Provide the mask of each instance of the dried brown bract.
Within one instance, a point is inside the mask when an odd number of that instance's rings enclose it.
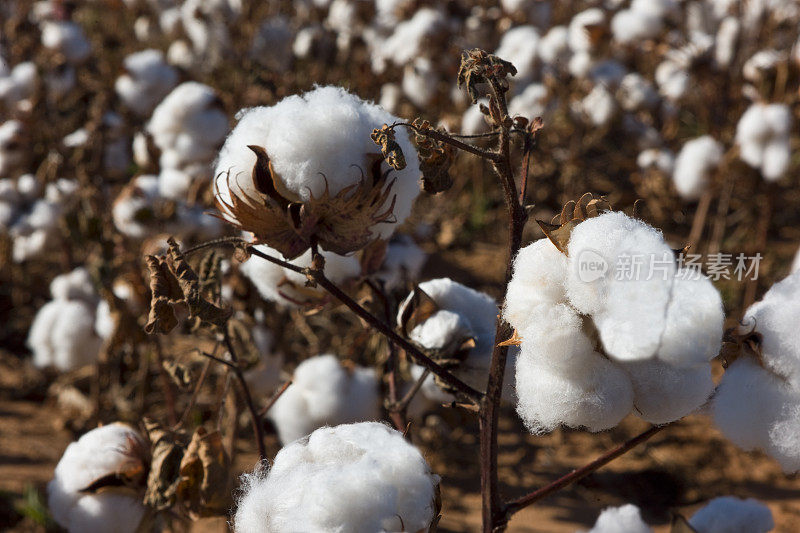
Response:
[[[452,187],[453,181],[449,171],[455,157],[455,149],[450,145],[424,134],[433,128],[429,122],[415,119],[413,124],[416,134],[415,138],[422,177],[422,189],[429,194],[434,194],[448,190]]]
[[[579,223],[589,218],[595,217],[612,208],[604,197],[594,198],[591,193],[585,193],[577,202],[572,200],[566,203],[559,214],[549,223],[539,220],[537,222],[546,236],[562,253],[567,254],[567,248],[572,230]]]
[[[477,85],[481,83],[489,83],[493,80],[500,84],[500,88],[507,88],[506,76],[515,76],[518,70],[509,62],[479,49],[473,49],[463,53],[457,79],[459,88],[465,86],[473,103],[477,103],[479,96]]]
[[[406,167],[406,163],[404,155],[400,146],[395,139],[394,130],[385,124],[379,129],[374,129],[371,135],[371,139],[381,148],[381,152],[388,165],[397,170],[401,170]]]

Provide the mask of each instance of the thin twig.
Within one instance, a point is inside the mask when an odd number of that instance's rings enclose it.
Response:
[[[463,142],[432,128],[423,129],[419,128],[413,124],[405,122],[395,122],[389,127],[393,128],[400,126],[406,127],[413,130],[417,133],[433,139],[453,146],[464,151],[471,153],[485,159],[496,161],[498,157],[496,153]]]
[[[292,380],[287,380],[272,396],[268,402],[261,410],[259,413],[259,417],[263,418],[292,383]]]
[[[176,426],[176,428],[184,423],[195,404],[198,395],[201,388],[204,383],[211,365],[212,360],[209,358],[204,365],[195,387],[188,403]],[[216,351],[218,345],[216,345],[214,351]]]
[[[430,374],[430,370],[425,369],[422,375],[417,379],[412,387],[406,393],[402,399],[394,403],[390,403],[389,408],[390,411],[397,411],[404,412],[424,383],[424,382]]]
[[[214,361],[219,363],[233,370],[237,370],[237,366],[231,362],[209,353],[198,349],[198,353],[207,358]]]
[[[669,425],[654,426],[603,454],[588,464],[565,475],[542,488],[509,502],[504,509],[505,522],[509,519],[513,514],[534,503],[585,477],[649,439]]]

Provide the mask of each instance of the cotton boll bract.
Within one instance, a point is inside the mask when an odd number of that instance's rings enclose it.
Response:
[[[55,470],[54,478],[48,485],[48,504],[53,517],[57,523],[71,532],[93,532],[110,531],[124,533],[136,531],[145,509],[140,500],[132,496],[110,492],[88,494],[81,492],[99,479],[114,474],[127,476],[131,479],[141,479],[149,463],[147,443],[136,430],[124,424],[114,423],[94,429],[67,447]]]
[[[128,55],[123,62],[125,73],[115,80],[115,91],[126,106],[140,116],[147,116],[155,107],[172,89],[178,83],[178,75],[174,68],[167,64],[163,54],[160,50],[148,49]]]
[[[321,355],[303,361],[295,370],[291,384],[275,403],[268,413],[269,417],[277,427],[281,442],[285,445],[309,434],[316,429],[326,425],[334,425],[379,419],[378,379],[373,369],[358,367],[350,369],[344,367],[334,355]]]
[[[772,530],[775,526],[771,511],[766,505],[752,498],[746,500],[729,496],[715,498],[693,515],[688,523],[699,533],[737,533],[743,531],[750,533],[766,533]]]
[[[627,504],[619,507],[610,507],[603,510],[599,516],[594,526],[588,533],[652,533],[653,530],[645,523],[641,517],[640,509],[636,506],[631,504]]]
[[[235,531],[243,533],[266,533],[302,531],[350,531],[354,533],[371,533],[377,531],[425,531],[436,514],[434,501],[438,476],[432,475],[421,453],[403,438],[400,433],[379,423],[368,422],[318,429],[307,438],[284,447],[276,456],[272,468],[259,470],[243,477],[243,493],[239,500],[234,522]]]
[[[708,134],[686,142],[677,156],[673,173],[673,182],[679,194],[686,200],[697,200],[703,193],[708,186],[712,172],[717,168],[723,157],[723,146]]]

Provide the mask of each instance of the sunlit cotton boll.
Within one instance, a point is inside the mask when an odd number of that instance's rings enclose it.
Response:
[[[30,99],[34,92],[39,78],[37,72],[36,65],[32,62],[24,62],[17,65],[7,73],[0,75],[0,97],[10,109],[26,109],[30,108]]]
[[[409,236],[399,234],[394,236],[388,245],[383,263],[374,276],[383,282],[385,289],[389,291],[404,288],[410,283],[416,281],[427,259],[427,255]]]
[[[787,474],[800,471],[800,393],[781,378],[762,368],[755,362],[746,358],[739,358],[728,367],[717,389],[712,406],[714,422],[726,437],[737,446],[747,451],[760,449],[776,460]]]
[[[642,520],[640,509],[636,506],[632,504],[628,504],[618,507],[610,507],[603,510],[599,516],[594,526],[588,533],[652,533],[652,529]]]
[[[276,302],[288,307],[298,307],[305,305],[318,303],[324,296],[324,291],[319,288],[305,287],[306,277],[298,273],[275,264],[253,254],[240,268],[241,272],[252,282],[264,300]],[[321,254],[325,261],[324,271],[327,278],[337,285],[341,285],[357,278],[361,273],[361,266],[357,257],[353,256],[344,256],[321,250]],[[290,262],[300,267],[309,267],[311,263],[311,251],[309,250]],[[257,245],[256,250],[273,257],[280,258],[279,252],[264,245]]]
[[[149,446],[140,434],[129,425],[114,423],[90,431],[68,446],[55,469],[54,479],[48,483],[48,504],[54,520],[71,533],[131,533],[135,532],[145,512],[141,499],[131,494],[109,490],[95,494],[81,492],[98,480],[114,474],[123,475],[135,480],[143,477],[149,464],[148,453]]]
[[[652,107],[658,103],[659,97],[652,84],[638,73],[628,73],[621,80],[617,93],[617,99],[621,107],[627,111],[634,111],[639,109]]]
[[[508,108],[510,116],[522,116],[530,120],[544,115],[548,96],[547,88],[541,84],[530,84],[519,94],[509,101]]]
[[[545,64],[555,68],[563,68],[569,59],[571,52],[568,39],[569,31],[566,26],[553,26],[540,38],[537,50],[540,60]]]
[[[398,66],[403,66],[423,54],[424,48],[431,40],[435,36],[442,33],[447,22],[445,17],[440,11],[430,8],[424,7],[417,10],[410,19],[398,24],[391,35],[387,39],[376,41],[371,47],[373,67],[377,72],[382,72],[386,63],[390,61]]]
[[[708,134],[689,141],[684,144],[676,159],[672,178],[676,189],[682,198],[689,201],[696,200],[700,198],[708,186],[711,176],[722,160],[723,154],[723,146]]]
[[[690,75],[684,66],[673,60],[666,59],[657,66],[655,73],[655,79],[659,88],[659,92],[666,98],[672,101],[680,100],[688,90],[691,79]]]
[[[461,122],[461,133],[465,135],[476,135],[489,132],[490,128],[485,116],[481,111],[479,106],[480,102],[486,104],[486,100],[479,100],[477,105],[471,105],[464,113]]]
[[[733,16],[728,16],[722,20],[717,31],[715,42],[714,59],[717,66],[721,69],[728,68],[735,57],[737,44],[741,25],[738,19]]]
[[[180,168],[198,162],[211,163],[228,130],[228,120],[214,91],[211,87],[195,82],[185,82],[174,89],[155,109],[146,129],[152,136],[154,143],[162,152],[160,164],[162,168]]]
[[[637,158],[637,166],[642,169],[655,168],[668,175],[672,175],[675,163],[675,156],[669,149],[660,149],[652,148],[641,151]]]
[[[437,93],[437,87],[440,76],[434,64],[430,59],[423,57],[419,57],[405,67],[402,82],[402,89],[407,98],[418,107],[423,108],[430,104]]]
[[[126,106],[140,116],[147,116],[155,107],[171,90],[178,83],[178,75],[176,70],[166,62],[163,54],[160,50],[148,49],[128,55],[123,62],[125,73],[118,78],[115,83],[115,91]]]
[[[575,52],[587,52],[593,50],[598,43],[596,38],[597,30],[602,29],[606,24],[606,18],[603,10],[596,8],[590,8],[575,15],[571,20],[568,27],[569,32],[568,37],[569,46]]]
[[[87,59],[91,52],[91,46],[85,35],[81,26],[71,21],[45,21],[42,26],[41,42],[44,47],[60,52],[69,63],[74,64],[80,63]]]
[[[737,533],[745,531],[749,533],[766,533],[772,530],[775,526],[771,511],[766,505],[752,498],[745,499],[729,496],[715,498],[693,515],[688,523],[699,533]]]
[[[435,495],[439,477],[432,474],[422,454],[403,438],[402,434],[380,423],[367,422],[317,429],[309,438],[294,442],[279,451],[270,470],[265,465],[243,477],[243,487],[234,519],[236,533],[273,533],[305,531],[346,531],[356,533],[371,533],[379,531],[426,531],[436,514]]]
[[[495,55],[513,64],[517,69],[516,81],[515,86],[523,87],[537,77],[537,69],[538,57],[537,52],[540,36],[538,30],[533,26],[519,26],[507,31],[502,37]]]
[[[267,414],[277,428],[281,442],[285,445],[309,434],[316,429],[323,426],[375,420],[379,418],[378,377],[373,369],[354,366],[346,367],[332,354],[313,357],[302,362],[295,370],[291,384],[275,403]]]
[[[739,330],[744,333],[755,331],[761,335],[760,348],[763,362],[775,373],[787,379],[796,390],[800,391],[800,338],[796,329],[800,321],[800,272],[795,272],[783,280],[773,285],[760,301],[750,306],[746,312]]]
[[[604,85],[596,85],[588,95],[581,101],[580,106],[582,112],[591,124],[598,127],[608,125],[613,118],[616,110],[616,102],[613,96]]]
[[[319,87],[310,92],[285,98],[274,106],[253,108],[242,111],[237,124],[221,149],[215,172],[218,204],[230,205],[233,194],[240,199],[267,197],[257,189],[252,177],[256,155],[247,145],[259,146],[266,152],[278,193],[284,200],[303,203],[306,209],[326,214],[319,220],[304,218],[304,231],[316,236],[322,248],[342,254],[359,249],[372,239],[389,237],[408,216],[419,191],[419,168],[414,148],[404,130],[395,131],[396,140],[405,155],[406,165],[402,170],[390,169],[382,159],[379,149],[371,139],[372,130],[399,120],[376,105],[366,102],[338,87]],[[308,239],[298,237],[289,243],[270,233],[262,233],[258,226],[236,221],[236,213],[224,206],[223,215],[274,248],[280,248],[287,256],[294,256],[308,248]],[[386,197],[384,201],[371,205],[359,204],[359,209],[351,209],[345,202],[355,194],[372,194]],[[388,173],[385,183],[380,179],[373,190],[370,172],[376,169]],[[326,211],[325,206],[338,201],[338,209]],[[336,198],[347,187],[352,187],[342,197]]]
[[[736,140],[740,148],[740,157],[749,165],[754,168],[759,169],[765,180],[771,182],[780,179],[788,170],[791,158],[790,134],[792,125],[792,116],[789,107],[784,104],[763,104],[757,103],[750,106],[740,119],[736,131]]]

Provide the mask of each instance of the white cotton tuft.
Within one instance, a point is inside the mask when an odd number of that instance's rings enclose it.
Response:
[[[90,275],[87,269],[83,267],[79,267],[68,273],[59,275],[51,281],[50,288],[51,295],[54,299],[67,300],[81,300],[89,302],[94,302],[98,299],[98,295],[93,283]]]
[[[775,69],[780,64],[788,60],[788,52],[772,49],[766,49],[757,52],[746,61],[743,66],[742,71],[744,78],[750,82],[757,83],[761,81],[765,74]]]
[[[148,49],[128,55],[123,62],[125,73],[118,78],[115,83],[115,91],[126,106],[140,116],[147,116],[155,107],[172,89],[178,82],[178,72],[166,62],[163,54],[160,50]]]
[[[264,299],[276,302],[289,307],[298,307],[304,304],[314,303],[325,294],[323,289],[305,287],[306,277],[296,272],[289,270],[257,256],[253,255],[240,267],[241,272],[251,281]],[[361,273],[361,266],[357,257],[353,256],[344,256],[321,250],[321,254],[325,260],[324,272],[330,280],[338,285],[344,284],[357,278]],[[311,251],[307,251],[289,263],[302,267],[307,267],[311,265]],[[255,248],[264,254],[278,258],[282,258],[279,252],[265,245],[259,245]]]
[[[740,148],[740,157],[750,166],[760,170],[765,180],[770,182],[778,180],[785,174],[789,167],[791,156],[790,135],[792,124],[792,116],[789,107],[784,104],[763,104],[757,103],[750,106],[742,116],[737,125],[736,141]]]
[[[77,64],[87,59],[91,52],[91,46],[85,35],[81,26],[71,21],[45,21],[42,26],[41,42],[44,47],[54,50],[62,54],[68,63]]]
[[[569,32],[568,37],[569,46],[575,52],[586,52],[591,50],[598,44],[592,37],[592,29],[605,26],[606,22],[605,13],[599,8],[590,8],[575,15],[571,20],[568,28]]]
[[[666,98],[674,102],[680,100],[685,94],[689,88],[690,78],[690,74],[683,65],[676,61],[670,59],[666,59],[657,66],[655,73],[655,79],[659,88],[659,92]]]
[[[644,107],[651,107],[657,104],[659,100],[658,95],[651,83],[646,79],[637,73],[628,73],[621,79],[619,88],[617,92],[617,98],[620,105],[625,111],[634,111]]]
[[[793,473],[800,470],[800,393],[781,379],[749,359],[741,358],[732,363],[726,371],[717,389],[712,406],[714,422],[729,440],[746,451],[760,449],[775,459],[786,473]]]
[[[726,16],[720,23],[716,34],[714,56],[716,65],[721,69],[727,69],[731,64],[736,54],[737,41],[739,36],[741,25],[737,17],[731,16]]]
[[[373,369],[358,367],[349,368],[342,365],[336,356],[330,354],[313,357],[304,361],[296,368],[291,384],[270,409],[268,415],[277,428],[281,442],[285,445],[309,434],[316,429],[325,426],[373,420],[379,419],[378,377]]]
[[[750,306],[746,312],[740,328],[742,332],[755,331],[761,335],[760,345],[762,360],[773,372],[789,381],[793,388],[800,391],[800,339],[797,328],[800,323],[800,272],[795,272],[779,282],[774,284],[764,296],[762,300]]]
[[[405,66],[402,82],[402,89],[407,98],[418,107],[424,108],[432,102],[437,93],[437,86],[440,79],[440,75],[432,61],[425,57],[418,57]]]
[[[571,54],[569,46],[569,31],[566,26],[553,26],[539,41],[537,51],[542,62],[552,67],[563,68],[563,64],[567,63]]]
[[[599,516],[594,526],[588,533],[652,533],[653,530],[645,523],[641,517],[640,509],[636,506],[632,504],[627,504],[619,507],[610,507],[603,510]]]
[[[512,63],[517,69],[516,84],[521,87],[537,77],[536,71],[538,58],[537,54],[540,37],[538,30],[533,26],[517,26],[505,32],[500,41],[499,46],[494,55]]]
[[[346,531],[356,533],[372,533],[378,531],[426,531],[436,514],[434,500],[439,477],[432,474],[421,453],[403,438],[402,434],[380,423],[368,422],[319,429],[306,438],[284,447],[276,456],[271,469],[263,467],[243,477],[243,489],[234,519],[235,531],[239,533],[274,533],[304,531]]]
[[[320,87],[310,92],[285,98],[273,106],[248,109],[240,113],[238,123],[227,139],[219,154],[215,176],[230,176],[230,184],[234,189],[257,197],[250,177],[257,158],[247,145],[256,145],[265,149],[277,177],[287,193],[302,201],[322,197],[326,189],[334,196],[348,186],[360,184],[370,167],[373,157],[380,157],[380,151],[370,137],[373,130],[398,119],[376,105],[364,101],[338,87]],[[406,156],[407,167],[391,173],[394,183],[385,204],[387,208],[394,202],[391,221],[377,223],[371,228],[374,238],[388,238],[410,213],[413,202],[419,193],[419,166],[414,155],[415,151],[406,132],[397,131],[396,139]],[[229,203],[231,194],[226,179],[218,178],[215,183],[217,195]]]
[[[503,312],[504,319],[517,329],[521,330],[527,327],[536,308],[543,303],[559,304],[566,300],[565,290],[565,282],[567,270],[567,257],[557,249],[549,239],[543,238],[521,249],[514,260],[514,273],[508,285]]]
[[[96,362],[102,342],[94,331],[95,311],[94,307],[82,301],[74,300],[54,300],[44,305],[38,312],[29,331],[27,343],[34,353],[33,363],[38,367],[52,366],[62,371],[68,371]]]
[[[707,364],[680,368],[658,360],[622,362],[621,364],[630,377],[634,392],[633,411],[636,415],[653,424],[665,424],[683,417],[695,411],[707,401],[714,389],[714,384],[711,378],[711,367]]]
[[[637,158],[637,165],[642,169],[655,168],[668,175],[672,175],[675,163],[675,156],[669,149],[660,149],[652,148],[641,151]]]
[[[730,496],[715,498],[693,515],[688,523],[699,533],[766,533],[772,530],[775,526],[771,511],[766,505],[752,498],[742,499]]]
[[[33,62],[24,62],[18,64],[6,74],[0,74],[0,100],[4,101],[6,105],[9,109],[18,109],[22,110],[31,108],[30,98],[32,97],[39,79],[36,66]]]
[[[461,125],[461,133],[465,135],[476,135],[489,132],[490,128],[485,116],[480,109],[479,104],[486,102],[481,100],[476,104],[469,107],[462,116]]]
[[[52,515],[57,523],[72,533],[82,532],[95,533],[110,531],[116,533],[134,533],[146,510],[140,500],[130,495],[108,491],[97,494],[86,494],[81,491],[103,477],[119,473],[140,473],[146,470],[149,446],[140,434],[129,425],[114,423],[90,431],[68,446],[55,469],[54,478],[48,485],[48,504]]]
[[[405,289],[409,283],[416,282],[427,259],[427,255],[408,235],[396,234],[388,244],[384,260],[378,271],[374,274],[376,278],[382,281],[386,290]]]
[[[547,89],[544,85],[534,83],[529,85],[519,94],[512,99],[508,105],[509,114],[512,116],[520,115],[531,120],[545,114],[548,93]]]
[[[378,72],[382,71],[386,62],[390,61],[398,66],[404,66],[415,58],[424,55],[423,49],[433,38],[442,33],[447,23],[445,16],[440,11],[430,8],[424,7],[417,10],[411,18],[396,25],[392,34],[387,39],[379,41],[371,51],[373,58],[373,63]]]
[[[580,105],[581,112],[587,117],[589,123],[594,126],[600,127],[608,125],[614,117],[616,110],[616,102],[613,96],[610,92],[604,85],[599,84],[594,87],[590,93],[581,100]]]
[[[621,10],[613,16],[611,23],[611,28],[615,41],[624,44],[631,44],[643,40],[656,38],[663,28],[663,21],[660,17],[652,15],[646,12],[634,9]]]
[[[672,178],[676,189],[682,198],[689,201],[699,199],[707,188],[712,174],[721,162],[723,155],[723,146],[708,134],[692,140],[685,143],[676,159]]]

